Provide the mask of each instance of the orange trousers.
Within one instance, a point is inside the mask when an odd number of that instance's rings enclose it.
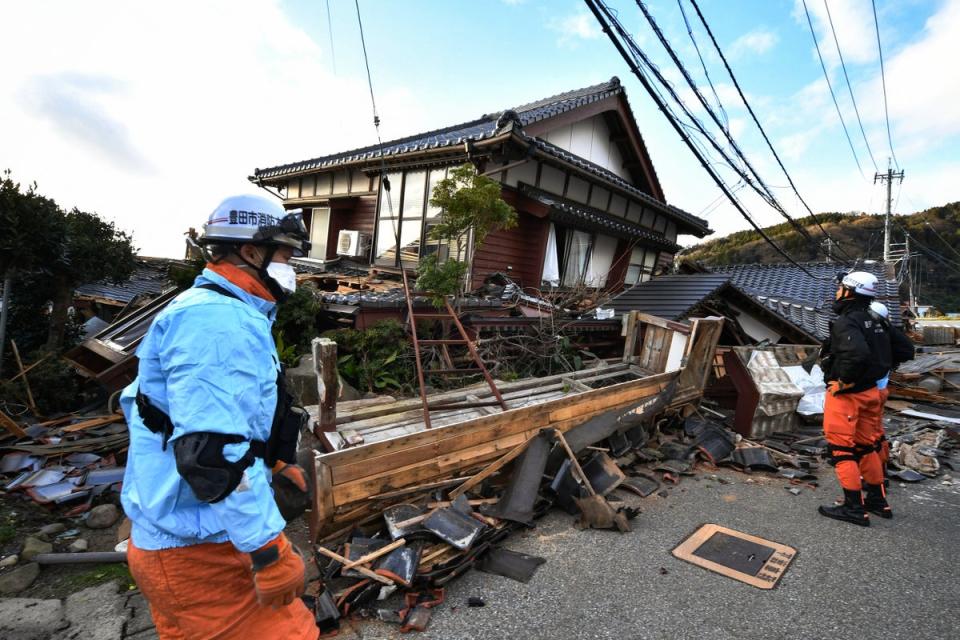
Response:
[[[844,459],[837,462],[835,469],[840,484],[843,489],[858,491],[862,489],[861,476],[869,484],[883,484],[883,473],[880,458],[873,448],[877,438],[876,432],[878,423],[882,425],[882,408],[879,390],[875,387],[861,392],[835,395],[827,392],[824,409],[824,436],[828,443],[838,447],[851,448],[860,447],[862,452],[859,462],[852,459]],[[851,456],[851,451],[837,451],[838,456]]]
[[[260,606],[256,598],[249,556],[236,550],[231,543],[211,543],[153,551],[138,549],[131,538],[128,550],[128,564],[135,581],[149,604],[160,640],[231,640],[250,639],[315,640],[320,636],[313,615],[300,599],[281,609]]]

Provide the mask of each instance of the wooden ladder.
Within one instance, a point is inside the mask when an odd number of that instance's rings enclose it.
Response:
[[[504,412],[508,409],[495,383],[477,352],[474,343],[469,337],[449,301],[445,299],[445,312],[415,314],[406,270],[401,268],[402,279],[407,307],[407,320],[414,350],[420,397],[423,407],[424,422],[427,429],[431,429],[430,409],[454,410],[499,405]],[[460,402],[455,400],[434,402],[433,406],[428,402],[425,389],[425,380],[420,351],[421,345],[438,345],[442,347],[448,368],[430,370],[429,374],[450,376],[482,374],[490,388],[495,400],[486,401]],[[418,339],[416,324],[417,319],[452,320],[461,338],[445,339]],[[449,345],[465,345],[475,366],[471,368],[457,368],[453,366],[447,349]]]

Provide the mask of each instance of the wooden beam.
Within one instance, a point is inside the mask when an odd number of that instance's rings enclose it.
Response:
[[[317,382],[319,402],[317,431],[322,432],[336,431],[336,407],[340,386],[337,364],[337,343],[327,338],[314,338],[311,344]]]
[[[36,404],[32,392],[26,373],[24,366],[21,359],[17,345],[15,340],[11,339],[12,350],[20,372],[20,374],[23,378],[23,382],[25,389],[30,410],[35,416],[38,415]]]
[[[393,581],[386,577],[376,573],[362,566],[356,566],[352,568],[364,576],[388,586],[394,585]],[[327,557],[335,560],[344,565],[351,563],[348,559],[320,545],[314,547],[318,552]]]
[[[494,473],[513,460],[527,449],[530,439],[521,444],[508,453],[465,482],[449,494],[450,499],[453,500],[478,485]]]
[[[368,563],[382,556],[387,554],[400,547],[404,546],[406,542],[404,538],[400,538],[383,547],[365,555],[357,559],[344,564],[340,571],[349,570]]]
[[[2,411],[0,411],[0,426],[3,426],[5,429],[18,438],[26,438],[27,436],[26,432],[11,418]]]

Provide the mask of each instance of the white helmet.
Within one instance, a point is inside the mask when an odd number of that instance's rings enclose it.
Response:
[[[211,244],[255,244],[292,247],[296,256],[304,256],[309,252],[310,244],[307,231],[303,222],[300,209],[286,211],[278,201],[258,195],[238,195],[225,198],[210,215],[197,242],[202,245]]]
[[[872,301],[869,306],[870,311],[884,319],[889,319],[889,312],[887,307],[882,303],[878,301]]]
[[[878,295],[878,278],[871,273],[860,271],[854,271],[843,276],[840,284],[844,287],[859,295],[874,298]]]

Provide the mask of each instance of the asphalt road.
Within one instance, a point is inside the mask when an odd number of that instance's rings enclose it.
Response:
[[[912,638],[921,639],[960,638],[956,617],[960,604],[957,571],[960,566],[955,550],[960,530],[960,482],[947,487],[937,480],[891,489],[890,500],[897,516],[891,521],[876,518],[869,529],[830,520],[816,514],[817,505],[830,502],[840,493],[827,467],[818,490],[804,489],[797,497],[786,491],[786,481],[722,470],[714,480],[707,474],[685,479],[664,498],[636,499],[644,511],[633,523],[633,533],[575,530],[570,516],[556,512],[540,521],[536,529],[514,535],[504,546],[548,559],[527,585],[474,570],[448,587],[447,602],[435,612],[423,639],[655,639],[715,638],[719,639]],[[709,521],[795,547],[799,553],[775,590],[763,591],[676,559],[669,552],[700,525]],[[396,626],[375,622],[359,623],[355,631],[364,640],[401,637]],[[485,608],[468,608],[465,601],[473,595],[485,599]]]

